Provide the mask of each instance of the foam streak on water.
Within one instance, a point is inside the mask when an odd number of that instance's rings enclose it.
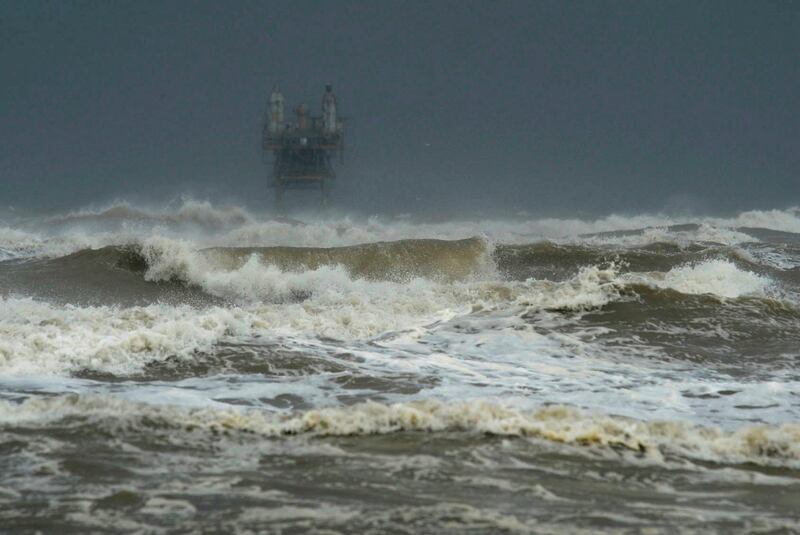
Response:
[[[20,217],[0,225],[0,522],[17,530],[104,531],[110,524],[130,533],[170,530],[387,532],[564,532],[618,530],[634,532],[792,530],[800,497],[800,338],[800,210],[745,211],[733,217],[609,216],[595,220],[551,219],[432,222],[348,217],[273,219],[239,208],[188,201],[168,209],[120,203],[46,218]]]

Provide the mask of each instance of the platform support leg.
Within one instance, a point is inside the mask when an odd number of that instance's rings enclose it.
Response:
[[[321,208],[326,208],[328,204],[328,189],[326,186],[326,181],[324,178],[320,180],[320,187],[321,199],[320,204]]]
[[[285,210],[284,203],[284,186],[283,182],[278,178],[275,182],[275,208],[279,215],[283,215]]]

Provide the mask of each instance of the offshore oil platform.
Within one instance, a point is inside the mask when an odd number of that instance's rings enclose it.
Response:
[[[322,99],[322,116],[312,116],[306,103],[295,107],[296,123],[284,122],[284,98],[277,86],[273,88],[268,104],[268,111],[262,133],[262,146],[265,156],[271,155],[272,165],[270,179],[270,185],[275,188],[275,200],[278,211],[284,211],[284,193],[290,189],[319,189],[323,208],[327,204],[330,184],[336,177],[333,167],[334,156],[338,154],[341,163],[343,153],[343,120],[337,116],[336,98],[332,90],[332,86],[327,84]]]

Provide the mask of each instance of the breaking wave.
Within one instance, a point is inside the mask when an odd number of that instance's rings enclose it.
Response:
[[[368,490],[408,485],[407,497],[451,495],[456,502],[467,496],[478,506],[487,489],[502,489],[494,503],[520,499],[518,512],[527,517],[533,495],[518,492],[529,487],[531,470],[541,475],[540,495],[559,504],[551,517],[556,527],[580,500],[592,506],[578,513],[597,526],[608,503],[595,501],[597,488],[623,489],[610,503],[630,503],[629,497],[645,488],[650,497],[623,510],[638,522],[613,524],[635,529],[691,515],[702,530],[709,515],[727,514],[754,495],[791,484],[800,469],[798,410],[797,336],[800,310],[800,210],[744,212],[732,218],[684,218],[652,215],[578,219],[525,219],[435,222],[395,218],[314,217],[302,222],[196,201],[186,201],[163,209],[122,203],[47,219],[19,214],[0,226],[0,429],[11,470],[0,487],[0,502],[51,503],[45,511],[95,528],[131,518],[152,531],[156,513],[198,527],[208,519],[173,517],[171,502],[195,511],[215,495],[253,502],[252,487],[277,507],[254,513],[250,527],[301,525],[263,523],[259,518],[305,515],[330,496],[329,480],[357,498]],[[412,507],[422,531],[433,525],[490,530],[499,523],[453,524],[449,508]],[[347,512],[369,529],[379,529],[374,511],[394,515],[396,495]],[[783,494],[781,515],[794,520],[791,493]],[[97,484],[108,476],[136,493]],[[761,519],[768,510],[757,506],[740,518]],[[36,506],[19,521],[27,525],[43,514]],[[177,489],[166,473],[183,473]],[[347,530],[353,520],[347,515],[335,528]],[[40,474],[31,495],[31,474]],[[698,495],[712,497],[695,508]],[[391,525],[408,525],[401,514]]]
[[[115,434],[145,429],[152,433],[190,433],[200,429],[213,433],[253,433],[268,437],[306,435],[319,437],[348,436],[410,432],[463,432],[506,437],[525,437],[581,447],[595,447],[626,451],[658,461],[672,456],[717,463],[749,463],[768,466],[800,467],[800,424],[743,426],[732,431],[675,421],[644,421],[588,411],[570,406],[556,405],[530,409],[523,409],[480,400],[453,402],[423,400],[388,405],[374,402],[288,414],[266,413],[262,411],[205,408],[195,409],[137,403],[104,396],[65,395],[53,397],[28,399],[21,403],[0,401],[0,426],[35,427],[58,421],[68,421],[71,426],[94,423]]]
[[[23,256],[62,256],[83,248],[97,248],[155,236],[191,239],[196,247],[263,247],[284,246],[307,247],[339,247],[387,241],[424,239],[459,240],[479,235],[494,244],[529,243],[542,241],[593,246],[642,247],[658,243],[668,243],[684,247],[699,243],[713,243],[731,246],[756,241],[766,232],[776,232],[800,234],[800,207],[781,210],[743,212],[732,218],[680,217],[661,215],[612,215],[592,220],[557,218],[496,220],[486,219],[440,222],[411,221],[401,218],[334,216],[323,219],[311,217],[304,222],[252,212],[240,206],[217,206],[208,202],[189,199],[163,207],[149,207],[120,202],[94,209],[87,209],[43,220],[31,220],[0,229],[0,250]]]
[[[529,279],[522,281],[472,280],[445,284],[419,277],[400,282],[352,277],[345,267],[324,265],[302,271],[284,271],[251,255],[247,260],[237,254],[224,261],[241,263],[240,267],[228,270],[215,270],[190,264],[192,258],[172,254],[168,264],[142,265],[145,278],[158,279],[179,277],[211,294],[239,302],[222,305],[169,304],[158,302],[145,306],[120,307],[113,305],[81,306],[43,302],[27,297],[0,297],[0,370],[7,373],[70,373],[86,369],[128,375],[140,372],[148,363],[172,357],[191,359],[198,353],[210,353],[218,342],[280,332],[345,340],[362,340],[483,311],[498,310],[516,317],[542,310],[561,312],[593,310],[622,299],[653,298],[638,288],[670,289],[676,292],[668,305],[679,311],[683,294],[706,294],[719,298],[754,296],[768,299],[771,280],[721,260],[679,267],[665,273],[621,273],[616,265],[585,267],[566,280]],[[461,245],[478,256],[480,241]],[[128,261],[138,263],[143,257],[134,254]],[[121,259],[116,250],[110,257]]]
[[[743,296],[767,296],[767,291],[775,284],[769,278],[750,271],[742,270],[729,260],[714,259],[699,263],[682,265],[672,269],[665,273],[650,273],[644,276],[639,274],[632,274],[628,279],[660,288],[673,290],[688,295],[709,294],[727,298],[735,298]]]
[[[0,298],[0,370],[10,373],[67,373],[87,369],[123,374],[137,373],[148,363],[174,356],[191,359],[197,352],[207,352],[221,339],[244,338],[268,333],[284,332],[341,339],[363,339],[444,320],[476,310],[503,307],[517,307],[521,311],[539,309],[578,310],[600,306],[620,296],[613,269],[586,268],[575,277],[564,282],[533,281],[505,284],[490,281],[443,285],[419,277],[403,283],[352,279],[342,267],[323,267],[295,274],[248,261],[239,270],[228,272],[202,272],[195,281],[211,293],[248,298],[240,305],[214,306],[173,305],[158,303],[136,307],[58,305],[26,298]]]
[[[342,340],[364,340],[470,315],[497,311],[517,318],[536,311],[577,312],[600,309],[616,301],[659,299],[659,307],[679,311],[687,295],[703,295],[719,300],[745,298],[787,301],[796,308],[796,296],[784,287],[796,283],[793,268],[776,260],[781,251],[770,245],[752,251],[734,244],[751,239],[750,235],[724,226],[748,222],[790,229],[799,211],[749,212],[733,220],[710,220],[678,228],[652,227],[648,230],[585,236],[579,240],[548,240],[517,244],[528,232],[541,236],[652,225],[658,221],[613,216],[593,222],[556,221],[414,224],[406,222],[383,223],[376,219],[360,225],[261,221],[243,209],[219,209],[207,203],[186,203],[172,214],[120,205],[70,215],[67,219],[84,223],[93,218],[156,219],[235,227],[211,232],[209,249],[202,240],[172,237],[160,226],[154,235],[125,230],[83,234],[73,228],[69,240],[39,231],[0,229],[0,371],[15,374],[35,373],[56,374],[90,370],[127,375],[140,373],[146,365],[169,358],[190,359],[213,350],[222,341],[279,333]],[[343,243],[335,247],[289,247],[277,244],[282,241],[306,243],[325,242]],[[482,226],[490,231],[450,240],[408,236],[461,236]],[[376,236],[406,238],[395,241],[348,242]],[[632,238],[631,247],[607,246]],[[270,245],[229,247],[227,242]]]
[[[725,297],[763,295],[774,279],[793,281],[793,271],[780,268],[770,255],[765,261],[736,247],[702,247],[681,248],[663,242],[632,250],[608,250],[602,247],[544,242],[522,245],[495,244],[479,237],[457,240],[413,239],[328,248],[294,247],[216,247],[198,250],[193,242],[159,236],[136,241],[130,245],[83,249],[63,257],[36,259],[14,264],[0,264],[0,277],[5,277],[7,291],[58,301],[58,291],[69,293],[69,302],[104,304],[101,294],[92,300],[101,285],[109,298],[105,303],[140,304],[166,299],[181,302],[204,300],[191,290],[196,287],[213,297],[240,302],[265,301],[278,302],[299,301],[333,288],[352,287],[355,281],[408,283],[421,279],[437,284],[494,281],[503,284],[533,280],[560,282],[575,277],[581,270],[593,266],[615,266],[614,271],[630,273],[618,282],[648,284],[689,294],[709,293]],[[45,292],[57,280],[61,287]],[[126,290],[138,299],[124,299]],[[364,282],[357,289],[365,290]]]
[[[190,224],[206,226],[226,226],[246,224],[255,221],[254,216],[242,207],[236,206],[215,207],[208,201],[200,201],[192,199],[184,199],[176,206],[171,206],[164,208],[156,208],[136,207],[127,202],[115,202],[103,207],[83,209],[49,219],[49,223],[62,224],[85,223],[105,223],[117,221],[145,222],[157,224]]]
[[[405,281],[418,277],[447,282],[466,279],[481,269],[490,269],[491,265],[487,253],[488,246],[483,240],[473,238],[459,241],[431,240],[405,240],[332,248],[273,247],[267,248],[212,248],[194,254],[181,245],[169,244],[165,248],[163,242],[144,242],[142,253],[148,265],[146,277],[150,280],[161,280],[175,278],[192,282],[199,276],[196,269],[200,263],[207,269],[214,269],[218,271],[241,271],[258,264],[271,266],[283,272],[297,272],[318,270],[323,267],[341,266],[351,277],[372,280],[384,280]]]
[[[572,218],[552,218],[528,219],[519,216],[507,221],[483,220],[479,222],[459,221],[436,223],[411,223],[402,218],[387,223],[376,217],[369,218],[367,227],[377,231],[383,224],[390,225],[395,231],[383,234],[382,239],[398,239],[402,237],[415,237],[407,230],[417,227],[448,229],[455,231],[460,227],[465,231],[474,234],[473,230],[463,225],[478,224],[499,229],[513,229],[513,234],[521,235],[529,232],[551,237],[621,231],[649,228],[663,229],[683,225],[699,225],[701,231],[713,235],[718,229],[761,228],[800,234],[800,206],[783,209],[744,211],[732,217],[686,216],[672,216],[664,214],[619,215],[614,214],[592,220]],[[50,219],[54,222],[91,219],[113,219],[150,220],[158,222],[181,222],[208,225],[235,225],[240,226],[258,223],[265,216],[250,211],[240,206],[216,206],[208,201],[187,198],[183,198],[166,206],[137,207],[128,202],[118,201],[100,207],[83,209]],[[305,226],[309,224],[285,218],[275,218],[273,222]],[[347,217],[339,219],[343,224],[356,221]],[[447,234],[439,234],[444,240]],[[330,225],[334,228],[340,225]]]

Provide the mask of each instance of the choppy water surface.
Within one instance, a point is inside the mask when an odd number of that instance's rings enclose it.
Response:
[[[800,210],[750,211],[731,218],[610,217],[594,221],[568,220],[459,221],[440,223],[345,218],[274,220],[242,210],[189,201],[169,211],[123,205],[51,217],[16,217],[0,224],[0,532],[93,532],[546,533],[799,532],[800,501]]]

